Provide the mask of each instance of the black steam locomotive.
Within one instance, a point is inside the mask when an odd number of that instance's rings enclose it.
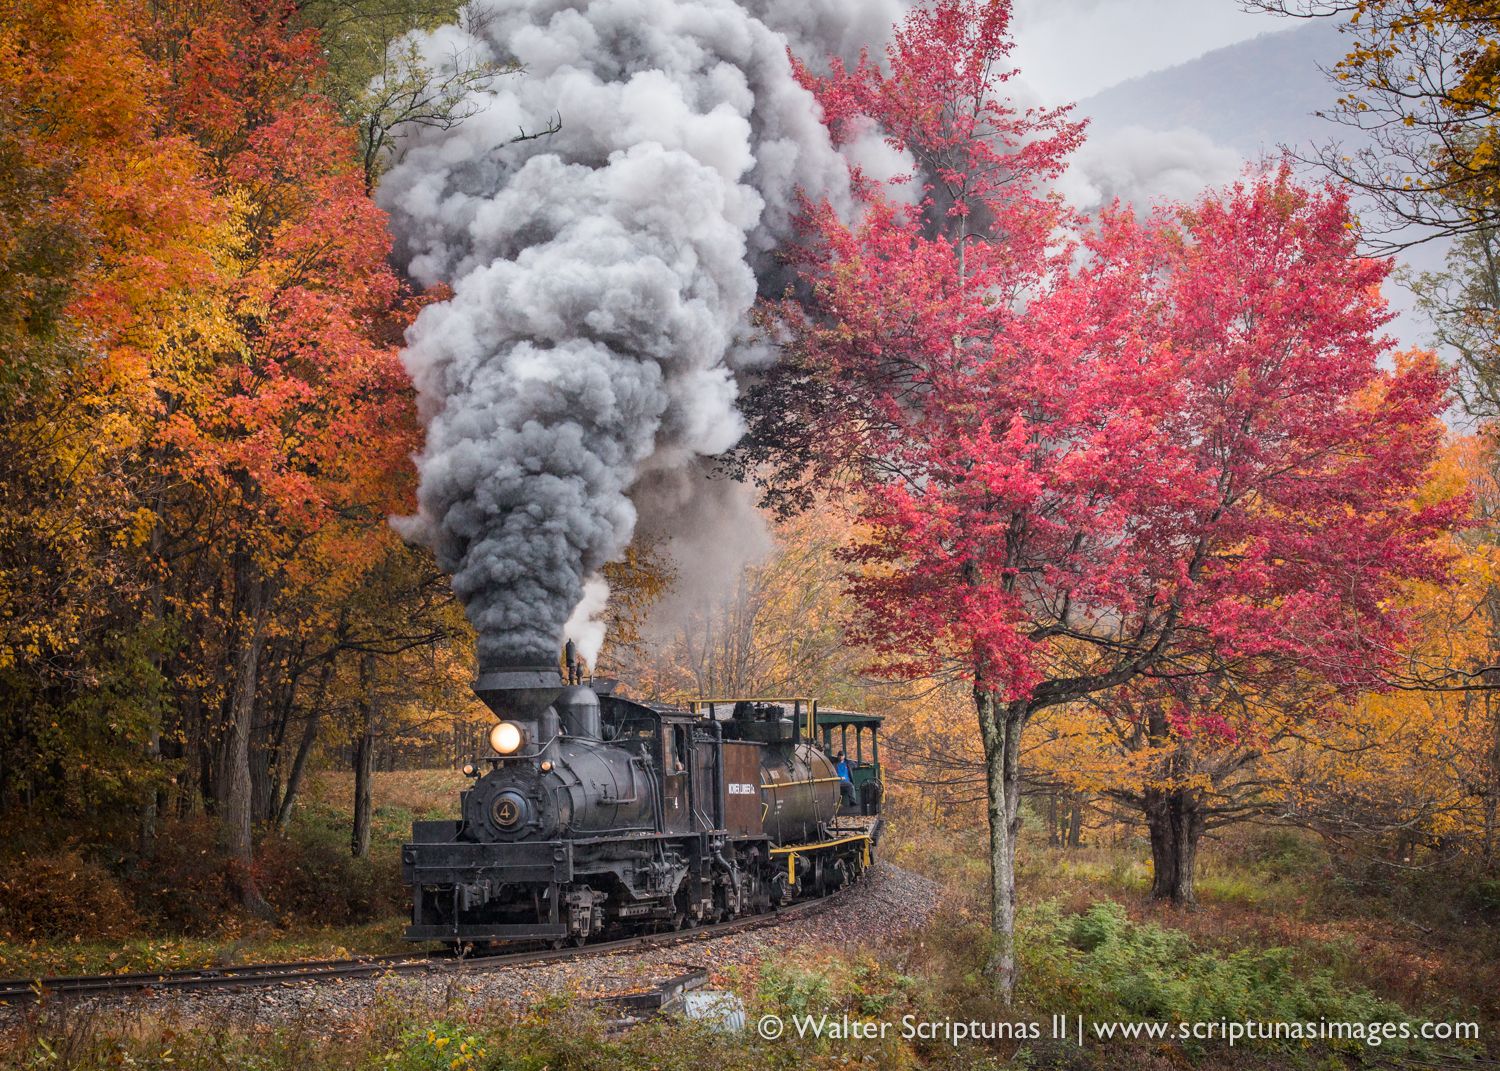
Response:
[[[571,656],[566,683],[555,666],[509,666],[482,671],[474,690],[499,719],[488,735],[491,754],[464,769],[476,781],[462,796],[462,820],[417,822],[402,854],[403,876],[412,893],[413,917],[407,939],[467,945],[523,939],[581,943],[599,935],[688,926],[764,911],[791,900],[827,894],[854,880],[871,861],[878,834],[881,791],[877,717],[845,711],[821,711],[811,699],[698,701],[686,709],[616,697],[609,682],[584,683]],[[835,771],[834,748],[848,754],[849,778]]]

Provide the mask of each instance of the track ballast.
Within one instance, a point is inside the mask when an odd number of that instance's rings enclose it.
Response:
[[[435,951],[333,960],[307,961],[103,975],[80,975],[0,979],[0,1006],[14,1007],[56,1000],[74,1001],[89,998],[121,998],[136,994],[202,990],[228,991],[272,986],[332,982],[353,979],[437,971],[482,970],[608,954],[634,949],[675,945],[778,924],[815,914],[834,905],[858,887],[858,883],[834,894],[719,923],[685,929],[639,935],[559,949],[550,948],[460,956]]]

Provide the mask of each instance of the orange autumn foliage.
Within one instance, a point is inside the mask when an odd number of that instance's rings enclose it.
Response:
[[[467,630],[431,560],[400,543],[385,518],[410,507],[410,453],[419,438],[409,384],[397,358],[401,331],[421,302],[391,272],[385,219],[366,193],[355,133],[321,89],[323,48],[284,0],[171,0],[165,3],[3,0],[0,58],[0,148],[0,182],[12,197],[0,231],[4,409],[0,418],[0,810],[34,798],[56,799],[66,812],[113,800],[123,828],[164,789],[183,811],[209,800],[237,831],[233,847],[243,855],[250,819],[268,821],[289,805],[310,750],[358,717],[377,717],[393,741],[453,702],[466,675]],[[381,702],[371,707],[357,684],[365,658],[376,658]]]

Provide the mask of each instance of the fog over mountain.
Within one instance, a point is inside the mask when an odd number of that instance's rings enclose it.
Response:
[[[1317,145],[1354,142],[1361,134],[1316,114],[1332,109],[1339,90],[1325,73],[1346,52],[1347,40],[1334,21],[1313,19],[1208,53],[1187,62],[1120,83],[1078,102],[1077,115],[1090,117],[1089,140],[1061,189],[1079,208],[1092,209],[1116,197],[1140,205],[1157,200],[1189,198],[1204,187],[1233,180],[1250,161],[1276,156],[1284,146],[1300,157],[1310,156]],[[1413,295],[1394,280],[1386,285],[1386,296],[1399,315],[1388,331],[1404,346],[1430,344],[1430,327],[1413,310]],[[1441,268],[1443,247],[1432,242],[1404,253],[1397,261],[1423,271]],[[1304,168],[1309,179],[1324,174],[1312,166]]]
[[[1337,89],[1324,73],[1345,52],[1345,39],[1335,24],[1324,19],[1294,23],[1290,28],[1269,32],[1239,44],[1215,50],[1183,64],[1123,82],[1079,102],[1077,111],[1092,118],[1094,132],[1110,134],[1135,125],[1160,130],[1191,128],[1251,159],[1275,151],[1282,145],[1304,148],[1342,134],[1340,127],[1314,114],[1332,105]]]

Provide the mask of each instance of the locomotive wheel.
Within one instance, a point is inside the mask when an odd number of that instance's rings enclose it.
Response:
[[[734,899],[727,889],[721,888],[716,891],[714,901],[715,905],[712,921],[716,923],[733,919],[737,913],[733,908]]]

